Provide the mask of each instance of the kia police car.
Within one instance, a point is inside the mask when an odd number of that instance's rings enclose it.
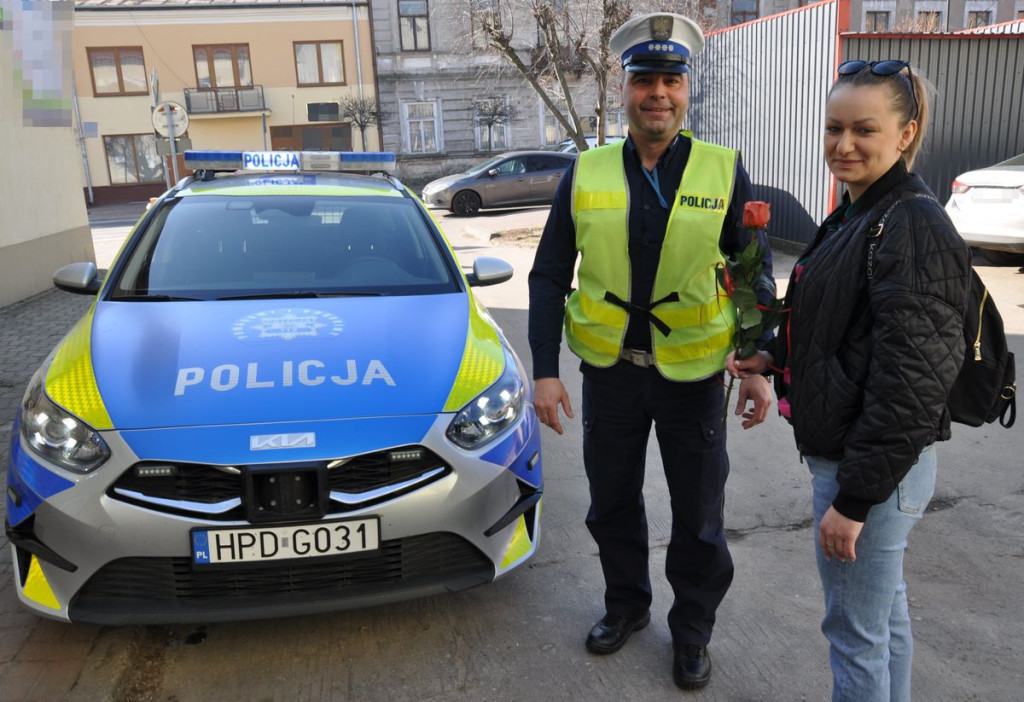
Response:
[[[7,525],[18,597],[34,613],[57,619],[107,624],[215,621],[300,614],[386,602],[465,588],[491,581],[525,562],[537,548],[543,482],[539,432],[525,372],[503,334],[469,288],[507,281],[513,269],[501,260],[480,258],[463,274],[448,242],[420,201],[390,175],[395,157],[381,153],[185,152],[185,164],[195,171],[155,202],[138,222],[102,282],[93,263],[71,264],[54,275],[58,288],[95,295],[95,302],[33,376],[13,427],[6,491]]]

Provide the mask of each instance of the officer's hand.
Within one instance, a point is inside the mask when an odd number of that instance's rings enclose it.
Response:
[[[563,428],[560,422],[558,409],[560,405],[568,418],[574,418],[567,392],[559,378],[542,378],[535,381],[533,400],[538,419],[544,424],[550,427],[559,434],[563,434]]]
[[[726,359],[725,368],[728,373],[733,377],[744,378],[754,375],[759,375],[763,373],[773,361],[773,357],[767,351],[759,351],[754,355],[748,358],[740,360],[735,358],[735,351],[729,353]]]
[[[769,381],[762,375],[751,375],[743,379],[740,384],[737,403],[735,410],[736,415],[742,414],[744,420],[742,424],[743,429],[748,429],[761,423],[767,418],[768,411],[773,403]],[[745,411],[748,400],[753,402],[752,409]]]

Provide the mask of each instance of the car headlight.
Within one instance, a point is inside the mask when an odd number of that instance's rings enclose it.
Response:
[[[436,184],[430,183],[424,187],[423,191],[423,195],[428,196],[440,191],[442,187]]]
[[[34,452],[61,467],[77,473],[88,473],[102,465],[110,456],[110,451],[103,439],[89,426],[50,400],[44,390],[44,372],[41,368],[33,378],[22,402],[20,421],[20,431],[23,439]]]
[[[508,349],[505,349],[505,367],[499,379],[460,410],[450,424],[446,433],[449,439],[462,448],[477,449],[488,443],[516,421],[522,413],[525,395],[525,386],[519,371],[518,364]]]

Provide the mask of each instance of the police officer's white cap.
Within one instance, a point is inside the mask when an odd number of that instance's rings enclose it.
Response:
[[[630,19],[618,28],[609,40],[609,48],[621,56],[623,70],[630,72],[655,72],[684,73],[689,71],[690,59],[703,49],[705,41],[702,31],[696,23],[684,16],[672,13],[653,13]]]

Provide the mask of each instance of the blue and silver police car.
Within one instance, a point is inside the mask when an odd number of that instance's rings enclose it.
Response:
[[[393,154],[335,152],[185,152],[185,163],[196,171],[162,196],[137,223],[103,281],[93,263],[73,264],[58,271],[53,280],[61,289],[95,295],[95,302],[31,379],[12,432],[6,491],[7,525],[19,599],[37,614],[62,620],[112,624],[216,621],[300,614],[387,602],[485,584],[525,562],[537,548],[543,483],[539,431],[523,366],[471,287],[507,281],[513,269],[501,260],[478,258],[471,273],[463,273],[445,236],[417,198],[392,177]]]

